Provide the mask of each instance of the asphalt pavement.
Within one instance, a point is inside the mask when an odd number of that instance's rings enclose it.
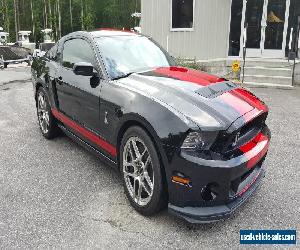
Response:
[[[300,229],[300,89],[287,90],[273,89],[251,89],[269,105],[270,111],[268,123],[273,135],[269,152],[265,165],[267,172],[262,185],[253,197],[228,220],[206,225],[191,225],[164,212],[150,218],[143,217],[133,210],[126,199],[119,176],[116,171],[104,164],[97,158],[65,136],[61,136],[51,141],[43,138],[38,127],[31,81],[26,81],[30,68],[22,69],[18,68],[26,77],[22,79],[14,79],[16,69],[0,70],[0,249],[62,248],[85,249],[129,249],[156,249],[160,248],[191,249],[232,249],[239,248],[239,229]]]
[[[27,64],[23,64],[25,63],[21,64],[9,65],[7,69],[1,69],[0,67],[0,86],[3,85],[17,81],[22,81],[20,82],[29,81],[31,78],[30,71],[30,67],[26,66],[23,66]]]

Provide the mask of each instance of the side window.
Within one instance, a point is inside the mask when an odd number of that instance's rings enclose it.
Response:
[[[66,41],[64,44],[62,62],[63,66],[67,68],[73,68],[74,64],[80,62],[85,62],[90,63],[94,66],[96,66],[96,62],[94,52],[92,48],[89,43],[82,39],[73,39]]]
[[[172,29],[177,29],[184,28],[189,29],[193,28],[193,24],[194,20],[193,21],[194,11],[194,0],[172,0]]]

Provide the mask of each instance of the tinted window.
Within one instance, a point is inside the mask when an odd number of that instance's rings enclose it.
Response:
[[[96,67],[96,63],[93,49],[92,48],[89,43],[84,40],[80,39],[73,39],[65,42],[63,52],[63,66],[69,68],[73,68],[73,67],[75,63],[84,62],[90,63]]]
[[[193,14],[194,8],[193,3],[194,5],[194,0],[172,0],[172,28],[193,28]]]
[[[111,37],[105,37],[97,38],[97,42],[101,50],[105,65],[111,78],[113,79],[127,74],[146,70],[158,67],[166,67],[174,65],[174,62],[170,56],[162,49],[156,44],[147,37],[139,36],[113,36]]]

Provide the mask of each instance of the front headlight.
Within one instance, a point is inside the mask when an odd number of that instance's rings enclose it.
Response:
[[[215,141],[216,138],[218,134],[217,132],[190,132],[187,136],[183,143],[181,147],[181,149],[190,150],[208,150]]]

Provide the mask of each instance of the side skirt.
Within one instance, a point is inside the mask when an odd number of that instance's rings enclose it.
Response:
[[[117,162],[113,161],[98,150],[86,142],[84,141],[69,130],[64,126],[62,124],[58,124],[58,126],[63,132],[64,133],[74,141],[78,143],[78,144],[82,146],[87,150],[92,153],[99,158],[105,163],[114,168],[117,170],[118,170],[118,166]]]

